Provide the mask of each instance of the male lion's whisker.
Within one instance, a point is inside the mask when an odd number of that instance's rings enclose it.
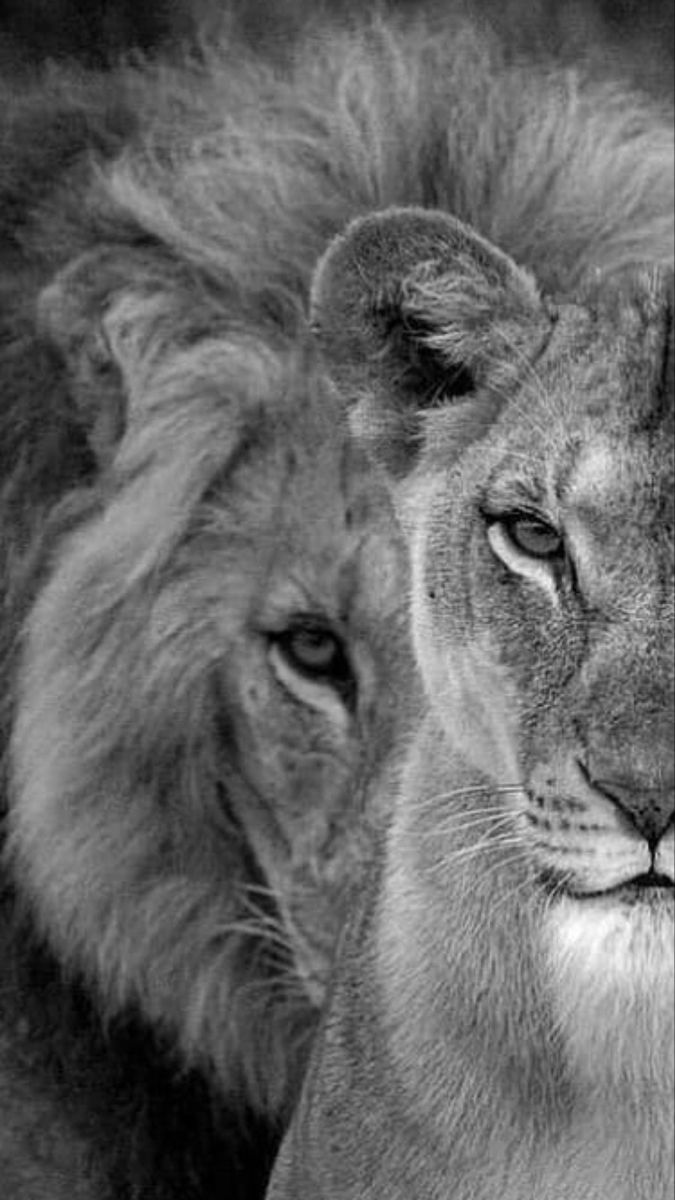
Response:
[[[259,905],[244,893],[242,896],[244,911],[249,913],[258,925],[263,926],[272,930],[278,930],[283,928],[283,923],[280,916],[275,910],[270,911],[266,908]]]
[[[266,927],[264,923],[253,919],[249,921],[235,921],[223,923],[220,932],[227,935],[236,934],[261,940],[270,948],[275,946],[289,955],[291,949],[288,937],[278,928]]]
[[[274,889],[267,885],[259,883],[247,882],[245,885],[245,890],[248,895],[260,895],[273,900],[277,899]]]
[[[264,978],[252,979],[241,986],[241,994],[253,1001],[259,995],[268,1000],[281,1000],[292,1001],[303,994],[302,984],[295,972],[288,972],[268,976],[270,977]]]
[[[253,892],[248,887],[244,886],[241,890],[240,897],[246,908],[250,911],[264,915],[270,919],[275,919],[277,910],[275,906],[270,906],[269,900],[273,898],[262,892]]]

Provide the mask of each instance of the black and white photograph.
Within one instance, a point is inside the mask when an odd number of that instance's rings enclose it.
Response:
[[[675,5],[665,0],[0,0],[0,1200],[675,1200]]]

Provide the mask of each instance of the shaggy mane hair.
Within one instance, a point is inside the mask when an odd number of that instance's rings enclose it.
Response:
[[[75,1030],[88,1028],[83,1076],[91,1090],[102,1055],[114,1062],[116,1029],[178,1090],[168,1147],[179,1125],[174,1114],[193,1104],[204,1118],[180,1168],[152,1163],[152,1197],[210,1195],[219,1153],[216,1093],[242,1114],[251,1108],[270,1122],[270,1145],[292,1098],[313,1024],[310,1004],[275,987],[277,960],[245,932],[238,932],[236,886],[257,880],[246,832],[233,823],[226,864],[209,847],[205,831],[228,819],[222,796],[235,784],[237,745],[223,780],[221,726],[215,736],[212,626],[189,623],[191,593],[184,577],[199,568],[185,547],[208,490],[266,431],[283,420],[309,454],[317,431],[338,420],[336,412],[284,399],[281,364],[294,357],[298,373],[310,370],[304,301],[316,259],[351,218],[392,204],[448,209],[532,270],[548,292],[579,287],[594,275],[673,257],[673,132],[670,112],[617,86],[551,64],[521,64],[487,34],[432,21],[375,21],[330,32],[308,31],[281,67],[242,56],[234,44],[204,48],[178,64],[128,65],[105,77],[50,70],[35,89],[3,95],[3,155],[0,167],[0,509],[3,630],[0,632],[0,669],[11,684],[0,712],[14,889],[48,950],[14,951],[22,981],[18,994],[34,993],[35,952],[60,996],[77,994]],[[109,1069],[134,1121],[146,1102],[143,1086]],[[42,1019],[44,1055],[53,1043],[52,1018]],[[110,1024],[112,1045],[96,1031],[101,1013]],[[67,612],[68,625],[55,645],[52,628]],[[54,983],[54,972],[70,973],[72,984]]]

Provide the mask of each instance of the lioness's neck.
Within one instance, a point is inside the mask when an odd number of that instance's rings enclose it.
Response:
[[[673,1061],[666,1048],[672,1044],[672,1015],[662,997],[636,1022],[631,1004],[616,1007],[614,1024],[584,1071],[575,1056],[575,1034],[586,1044],[585,1031],[569,1027],[575,1013],[565,1013],[545,951],[547,903],[526,885],[526,865],[520,880],[517,874],[517,848],[496,838],[492,866],[485,854],[488,808],[499,808],[499,799],[476,770],[466,765],[429,715],[408,762],[390,836],[378,935],[381,991],[400,1078],[421,1123],[435,1131],[452,1156],[474,1158],[477,1146],[492,1167],[485,1194],[492,1196],[497,1177],[505,1200],[554,1195],[573,1200],[608,1196],[608,1171],[616,1180],[615,1196],[647,1200],[637,1165],[649,1154],[662,1159],[659,1178],[673,1174],[669,1147],[673,1117]],[[458,1130],[467,1130],[467,1146],[458,1145]],[[658,1057],[648,1050],[656,1044],[664,1050]],[[566,1159],[575,1164],[566,1180]]]

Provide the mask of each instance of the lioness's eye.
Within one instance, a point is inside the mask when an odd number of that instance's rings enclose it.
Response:
[[[501,518],[500,524],[516,548],[522,553],[536,559],[552,559],[560,556],[564,549],[563,538],[557,530],[546,522],[526,514],[515,514]]]

